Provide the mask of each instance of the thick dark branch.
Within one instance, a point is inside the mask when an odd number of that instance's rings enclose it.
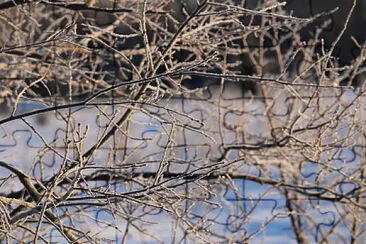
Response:
[[[319,186],[305,186],[297,185],[277,180],[258,176],[250,174],[238,173],[177,173],[169,172],[164,174],[164,178],[166,182],[170,182],[175,179],[184,181],[180,182],[175,182],[170,186],[166,186],[162,188],[173,188],[197,180],[216,180],[220,178],[230,177],[232,179],[252,181],[262,185],[270,185],[279,188],[284,188],[288,190],[297,192],[311,198],[317,198],[328,201],[335,202],[339,202],[346,199],[352,198],[350,193],[342,194],[337,193],[329,189]],[[131,181],[135,178],[140,177],[152,179],[156,178],[156,172],[147,172],[139,173],[137,172],[125,174],[121,173],[105,173],[97,172],[83,177],[85,181],[90,182],[96,181],[105,182],[109,182],[122,181],[126,182]],[[16,191],[5,196],[8,198],[19,198],[23,196],[24,192],[22,191]],[[121,195],[124,195],[139,198],[143,197],[147,194],[132,194],[135,192],[127,192]],[[69,179],[65,179],[58,183],[59,186],[70,184]],[[365,206],[357,205],[361,208],[366,208]],[[46,180],[43,184],[47,184]],[[159,189],[154,190],[159,192]],[[353,190],[351,193],[356,193]]]
[[[36,2],[38,1],[22,0],[9,0],[9,1],[1,3],[0,4],[0,10],[2,10],[14,7],[18,5],[21,5],[32,2]]]
[[[36,185],[31,182],[31,177],[26,174],[19,169],[11,165],[6,163],[7,162],[0,161],[0,166],[5,168],[9,170],[15,174],[23,185],[31,197],[34,202],[38,205],[41,200],[42,197],[37,188],[40,185],[34,186]],[[62,231],[65,236],[71,241],[74,243],[79,243],[77,238],[69,229],[65,228],[64,227],[63,223],[59,220],[58,216],[53,213],[49,210],[46,210],[45,214],[52,222],[56,227],[59,227],[59,231]],[[37,213],[41,210],[38,207],[34,209],[35,213]],[[24,201],[25,205],[23,204],[22,203],[22,207],[28,205]],[[15,219],[19,219],[16,216]]]
[[[75,11],[86,11],[86,10],[99,12],[114,13],[130,13],[134,12],[134,10],[129,8],[102,8],[89,6],[85,3],[69,3],[62,1],[55,0],[43,1],[20,0],[10,0],[8,1],[0,4],[0,10],[3,10],[11,8],[16,6],[21,5],[28,3],[40,2],[41,3],[45,5],[56,6]],[[147,10],[146,13],[149,14],[154,13],[161,14],[165,14],[167,13],[163,11],[159,11]]]

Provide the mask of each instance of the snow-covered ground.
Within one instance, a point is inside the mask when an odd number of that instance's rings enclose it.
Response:
[[[274,129],[291,126],[294,131],[332,119],[347,106],[346,117],[334,122],[330,127],[322,132],[321,143],[329,145],[327,150],[317,155],[319,162],[330,167],[329,172],[313,161],[316,157],[306,148],[295,148],[293,152],[282,149],[254,150],[246,150],[247,158],[232,165],[232,169],[221,169],[265,177],[281,180],[281,167],[286,167],[287,174],[299,174],[293,177],[305,185],[316,181],[319,185],[330,186],[330,182],[340,180],[340,174],[333,169],[341,169],[343,173],[351,175],[365,163],[357,154],[360,149],[354,146],[364,142],[358,128],[364,128],[366,120],[366,96],[358,98],[355,92],[347,91],[342,94],[327,92],[315,103],[303,110],[308,99],[299,100],[291,91],[284,89],[273,89],[267,100],[250,97],[247,93],[244,97],[237,88],[227,89],[221,96],[216,89],[209,100],[187,100],[177,99],[161,100],[159,105],[163,107],[144,106],[144,110],[136,110],[131,117],[128,129],[123,125],[123,132],[119,132],[94,155],[93,164],[113,166],[146,161],[158,161],[136,169],[139,172],[156,171],[164,152],[173,123],[177,132],[173,134],[167,157],[177,159],[170,165],[169,172],[182,172],[213,163],[219,159],[227,161],[235,160],[243,153],[236,149],[228,150],[226,157],[222,157],[224,148],[232,146],[253,146],[273,143],[273,133],[285,133]],[[237,225],[249,235],[260,229],[250,240],[254,243],[295,243],[294,237],[283,192],[271,186],[263,185],[247,180],[233,180],[236,190],[215,184],[211,190],[216,193],[210,200],[223,206],[215,209],[212,205],[199,202],[189,210],[196,214],[203,215],[210,211],[206,218],[213,218],[219,223],[213,223],[207,228],[223,235],[231,235],[230,228]],[[65,118],[56,113],[48,113],[24,118],[33,128],[20,119],[0,125],[0,150],[1,160],[16,166],[38,179],[46,179],[58,171],[62,158],[50,150],[44,151],[45,143],[64,155],[67,139],[73,139],[66,135],[68,109],[60,111]],[[115,123],[127,107],[115,105],[72,109],[70,126],[75,128],[79,125],[82,130],[88,129],[87,137],[83,145],[84,152],[94,144],[110,124],[110,117]],[[167,243],[180,239],[183,234],[182,229],[174,230],[175,221],[171,214],[163,212],[157,215],[145,216],[141,226],[149,232],[152,236],[142,235],[137,228],[130,228],[128,238],[130,242],[154,243],[153,236]],[[315,242],[316,225],[329,229],[344,214],[331,202],[313,200],[299,203],[316,224],[305,227],[315,236],[309,237],[310,242]],[[114,224],[117,228],[88,220],[80,225],[80,229],[90,229],[95,235],[120,240],[126,225],[126,220],[108,215],[100,215],[99,218]],[[22,189],[21,184],[15,178],[7,180],[1,187],[1,195]],[[319,130],[306,131],[296,134],[298,140],[304,143],[313,144]],[[17,115],[44,107],[35,103],[20,103]],[[349,191],[355,186],[351,183],[339,185],[337,191]],[[4,178],[10,176],[10,171],[1,168],[0,177]],[[342,225],[336,230],[347,237],[347,227]],[[345,141],[341,148],[331,147],[341,140]],[[68,157],[73,157],[75,150],[71,148]],[[279,215],[263,227],[262,226],[275,215]],[[310,159],[304,161],[301,155],[306,155]],[[3,113],[0,119],[6,118],[8,114]],[[321,181],[317,181],[318,176],[325,177]],[[232,219],[233,216],[241,216],[241,219]],[[238,201],[238,193],[243,199]],[[47,169],[40,171],[41,166]],[[197,239],[198,244],[204,241]],[[180,125],[188,125],[184,129]],[[127,132],[128,139],[124,136]]]

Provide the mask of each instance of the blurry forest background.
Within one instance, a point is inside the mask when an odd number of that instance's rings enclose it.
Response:
[[[61,0],[0,0],[0,243],[13,243],[270,243],[366,243],[366,191],[366,87],[365,48],[366,0],[211,0],[104,0],[71,1]]]

